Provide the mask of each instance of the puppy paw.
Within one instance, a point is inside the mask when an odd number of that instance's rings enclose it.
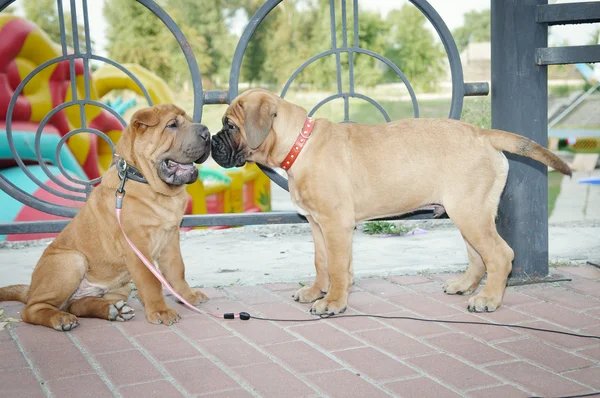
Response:
[[[157,324],[163,324],[169,326],[173,324],[178,322],[181,318],[177,312],[173,309],[169,307],[167,307],[160,309],[146,310],[145,313],[147,319],[150,323]]]
[[[310,313],[314,315],[321,315],[325,314],[332,315],[339,314],[345,312],[347,305],[347,300],[329,300],[326,295],[325,298],[315,301],[310,310]]]
[[[459,295],[468,295],[473,293],[477,288],[479,284],[465,279],[466,278],[459,278],[457,279],[449,280],[444,284],[443,289],[445,293],[452,295],[456,294]]]
[[[59,312],[53,316],[51,322],[53,328],[58,331],[68,331],[72,330],[78,326],[79,326],[78,320],[76,316],[72,314],[64,312]]]
[[[501,304],[502,298],[501,296],[491,296],[486,294],[483,290],[482,292],[475,296],[470,298],[468,302],[468,310],[471,312],[492,312],[496,310]]]
[[[191,289],[192,293],[191,298],[189,301],[191,304],[196,306],[209,300],[208,296],[207,296],[203,293],[202,293],[200,289]]]
[[[110,305],[109,310],[108,321],[117,321],[121,322],[126,321],[132,319],[135,315],[133,308],[130,307],[122,300]]]
[[[324,292],[319,288],[314,285],[310,286],[305,286],[298,290],[292,297],[297,301],[304,303],[310,303],[315,301],[324,297],[326,292]]]

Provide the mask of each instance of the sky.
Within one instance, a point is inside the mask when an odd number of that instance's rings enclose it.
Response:
[[[470,11],[480,11],[490,7],[490,0],[429,0],[430,4],[436,9],[450,30],[455,29],[463,24],[463,14]],[[579,45],[586,44],[595,28],[595,24],[583,24],[580,25],[554,26],[549,41],[551,47],[566,42],[571,45]],[[90,19],[90,25],[91,35],[96,44],[96,52],[100,55],[106,56],[105,48],[106,42],[105,32],[108,27],[102,13],[104,0],[87,0]],[[408,0],[359,0],[359,6],[372,11],[377,11],[384,16],[392,9],[401,7]],[[234,33],[241,34],[247,22],[244,16],[239,15],[234,20]],[[78,19],[82,19],[82,12],[81,8],[82,0],[76,0],[78,12]],[[563,3],[576,2],[581,0],[550,0],[549,3]],[[63,0],[65,10],[70,10],[69,2]],[[17,8],[20,1],[16,1]],[[339,0],[335,1],[339,5]]]

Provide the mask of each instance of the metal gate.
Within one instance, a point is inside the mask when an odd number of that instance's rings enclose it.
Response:
[[[23,79],[16,89],[8,106],[6,129],[9,146],[18,165],[36,185],[53,194],[63,198],[81,202],[85,201],[97,179],[89,181],[73,178],[58,161],[57,166],[70,183],[57,178],[48,169],[40,152],[40,139],[43,128],[57,112],[72,106],[79,108],[81,127],[71,131],[62,137],[56,149],[57,154],[68,138],[80,133],[91,133],[108,142],[112,150],[113,144],[104,132],[90,127],[84,111],[85,105],[92,105],[110,112],[125,126],[125,120],[111,108],[90,96],[90,60],[99,61],[113,65],[129,76],[139,87],[150,106],[152,101],[148,91],[136,76],[119,63],[93,53],[90,46],[88,0],[81,0],[83,12],[83,27],[85,35],[85,47],[79,41],[78,34],[76,0],[70,0],[71,21],[66,21],[62,1],[57,0],[61,38],[62,55],[37,67]],[[394,71],[406,86],[412,101],[414,117],[419,117],[418,101],[411,84],[401,70],[392,62],[382,55],[359,46],[359,22],[358,0],[352,0],[352,30],[347,25],[347,0],[329,0],[331,33],[331,48],[314,56],[301,64],[289,78],[281,93],[284,98],[291,84],[301,71],[312,63],[324,57],[335,57],[336,64],[337,92],[321,101],[310,112],[310,116],[327,102],[341,98],[344,102],[344,122],[351,122],[349,99],[354,98],[369,102],[389,121],[390,117],[382,106],[372,98],[356,91],[354,83],[354,54],[364,54],[378,59]],[[17,154],[13,138],[13,115],[19,94],[33,77],[48,66],[62,62],[69,62],[71,85],[71,100],[57,106],[45,116],[39,125],[35,140],[35,153],[38,164],[52,181],[70,193],[64,193],[44,183],[27,169],[25,163]],[[223,91],[203,91],[201,77],[195,57],[186,38],[174,21],[157,3],[151,0],[137,0],[158,18],[170,31],[177,41],[185,57],[191,76],[194,100],[193,111],[193,121],[200,122],[204,105],[228,104],[237,96],[240,72],[243,58],[254,33],[266,17],[283,0],[267,0],[250,19],[237,45],[231,65],[228,89]],[[461,115],[464,97],[472,95],[488,95],[488,83],[465,83],[458,50],[448,28],[433,7],[425,0],[410,0],[424,15],[437,31],[448,57],[452,81],[452,97],[449,117],[459,119]],[[182,226],[224,226],[307,222],[302,216],[291,212],[190,215],[184,217]],[[0,175],[0,189],[19,201],[37,210],[59,216],[72,217],[77,213],[78,207],[61,205],[38,198],[26,192],[13,182]],[[67,224],[68,220],[0,223],[0,234],[58,232]],[[287,180],[271,168],[259,166],[276,184],[287,190]],[[348,53],[348,91],[342,89],[341,53]],[[83,64],[84,96],[77,92],[75,68],[78,62]],[[336,7],[340,7],[342,39],[340,44],[336,37]],[[67,43],[65,29],[67,23],[71,23],[73,42]],[[426,211],[403,218],[430,218],[432,213]],[[1,11],[16,0],[0,0]],[[74,49],[71,55],[67,50],[67,44]]]

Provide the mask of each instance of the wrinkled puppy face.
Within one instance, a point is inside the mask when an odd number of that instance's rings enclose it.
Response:
[[[202,163],[207,159],[210,153],[210,134],[206,126],[192,122],[183,110],[171,104],[162,104],[153,107],[140,110],[133,115],[131,124],[136,134],[134,142],[134,152],[144,157],[156,169],[158,177],[167,184],[175,186],[193,183],[198,179],[198,168],[192,163]]]
[[[211,146],[213,159],[221,166],[226,168],[243,166],[252,154],[261,151],[261,146],[271,132],[274,119],[277,115],[277,96],[265,90],[256,89],[245,92],[236,98],[226,112],[223,118],[223,128],[213,137]]]

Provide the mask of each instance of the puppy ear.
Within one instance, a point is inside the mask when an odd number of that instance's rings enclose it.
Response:
[[[160,118],[154,108],[143,108],[134,113],[131,119],[130,125],[136,130],[145,130],[146,128],[156,126],[160,122]]]
[[[251,149],[256,149],[262,144],[267,137],[271,129],[277,110],[277,104],[273,99],[267,96],[263,96],[259,101],[247,101],[242,105],[244,109],[244,123],[246,135],[246,141]]]

